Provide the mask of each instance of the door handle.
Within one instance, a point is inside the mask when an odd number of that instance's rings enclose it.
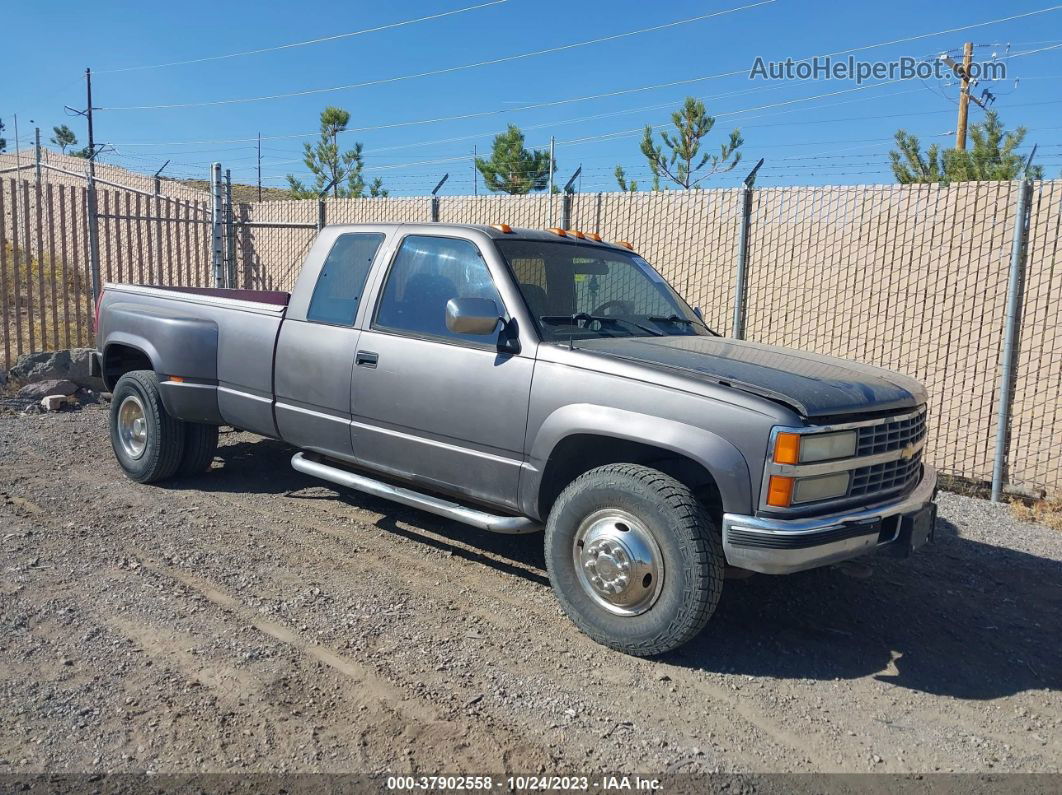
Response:
[[[373,352],[363,351],[358,351],[356,354],[356,365],[371,368],[376,368],[378,363],[378,354]]]

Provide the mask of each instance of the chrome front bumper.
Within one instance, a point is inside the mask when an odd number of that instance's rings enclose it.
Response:
[[[867,553],[880,545],[886,545],[899,539],[903,515],[913,514],[932,503],[937,483],[936,471],[932,467],[923,466],[922,480],[909,495],[891,502],[832,515],[788,520],[764,518],[726,513],[723,517],[722,535],[726,560],[730,565],[762,573],[785,574],[826,565]]]

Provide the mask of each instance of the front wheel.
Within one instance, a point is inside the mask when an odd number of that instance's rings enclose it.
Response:
[[[589,471],[572,482],[561,494],[548,517],[545,535],[545,558],[552,586],[565,612],[581,630],[599,643],[635,656],[651,656],[671,651],[691,639],[705,626],[719,601],[724,573],[724,560],[719,536],[699,502],[687,487],[662,472],[641,465],[613,464]]]
[[[180,464],[184,450],[185,438],[184,424],[167,413],[162,401],[157,375],[149,369],[127,372],[119,380],[113,390],[110,411],[110,437],[117,460],[129,478],[141,483],[155,482],[173,476]]]

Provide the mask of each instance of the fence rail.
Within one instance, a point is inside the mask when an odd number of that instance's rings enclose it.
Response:
[[[631,241],[718,331],[732,328],[736,300],[743,301],[745,338],[853,359],[903,372],[925,382],[930,394],[931,430],[925,456],[944,473],[988,482],[998,461],[1002,480],[1016,487],[1062,494],[1062,458],[1055,449],[1062,434],[1062,331],[1059,320],[1062,291],[1062,180],[1031,184],[1023,239],[1014,237],[1021,183],[991,182],[936,186],[872,186],[533,196],[440,197],[436,210],[440,221],[539,227],[569,219],[571,227]],[[91,344],[91,231],[98,232],[98,276],[103,280],[199,286],[215,283],[212,253],[218,244],[225,259],[224,278],[234,287],[290,290],[320,223],[431,222],[433,210],[430,197],[271,202],[235,205],[213,215],[209,201],[94,186],[96,213],[90,222],[86,187],[34,182],[17,173],[0,182],[0,279],[4,367],[29,350]],[[998,430],[1004,345],[1008,327],[1014,339],[1008,418]],[[742,290],[736,289],[743,222],[746,234]],[[1009,278],[1015,253],[1018,280]],[[1008,284],[1015,302],[1008,316]]]

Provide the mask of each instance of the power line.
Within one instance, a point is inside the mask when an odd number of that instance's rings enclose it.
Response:
[[[173,109],[247,103],[319,94],[386,84],[418,78],[452,73],[490,65],[494,65],[606,42],[657,31],[725,15],[773,3],[777,0],[758,0],[758,2],[636,30],[564,45],[456,66],[332,87],[308,89],[280,94],[198,102],[132,106],[119,106],[102,109],[113,111]]]
[[[318,44],[397,28],[481,9],[507,2],[507,0],[492,0],[480,4],[435,14],[355,31],[275,46],[158,64],[127,67],[98,71],[97,74],[110,74],[186,65],[248,56]]]
[[[734,76],[748,73],[747,68],[682,80],[596,94],[532,104],[512,109],[408,121],[391,124],[349,129],[350,132],[361,132],[389,128],[459,120],[507,112],[515,112],[597,99]],[[798,60],[805,61],[815,58],[834,57],[927,38],[1000,23],[1059,10],[1062,4],[1025,13],[924,34],[846,49],[834,52],[809,56]],[[155,143],[126,143],[121,146],[144,147],[223,143],[253,143],[257,138],[174,141]],[[263,140],[275,140],[317,136],[319,131],[272,136],[263,136]],[[467,140],[483,136],[477,135],[440,141],[440,143]],[[1014,55],[1027,55],[1044,50],[1034,50]],[[406,147],[418,146],[414,144]]]

